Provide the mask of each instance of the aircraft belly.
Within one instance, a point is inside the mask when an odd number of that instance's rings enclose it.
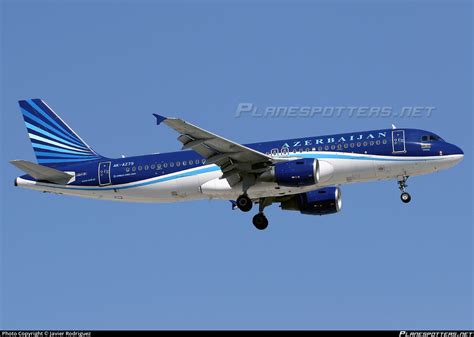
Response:
[[[332,177],[325,185],[342,184],[349,183],[372,180],[376,178],[376,175],[374,165],[374,160],[367,158],[362,159],[327,159],[334,168],[334,173]]]

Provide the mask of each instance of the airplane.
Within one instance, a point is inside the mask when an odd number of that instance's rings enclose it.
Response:
[[[227,139],[180,119],[154,114],[157,125],[164,124],[173,129],[179,134],[178,141],[182,143],[181,151],[176,152],[117,158],[108,158],[97,153],[75,132],[41,99],[30,99],[18,101],[37,161],[13,160],[12,164],[26,173],[13,181],[15,186],[51,193],[99,199],[132,202],[172,202],[202,199],[217,199],[230,200],[233,208],[237,208],[244,212],[249,212],[254,204],[258,204],[258,212],[253,218],[253,225],[261,231],[267,228],[268,220],[264,213],[264,209],[274,203],[279,203],[282,210],[292,210],[308,215],[326,215],[340,212],[342,205],[341,185],[355,183],[392,179],[397,181],[402,202],[409,203],[412,197],[406,191],[408,177],[437,172],[454,166],[463,159],[464,153],[458,146],[447,142],[433,132],[416,129],[395,128],[375,130],[252,143],[243,145]]]

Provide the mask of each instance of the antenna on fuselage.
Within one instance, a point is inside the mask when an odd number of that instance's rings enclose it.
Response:
[[[392,126],[392,129],[396,129],[396,127],[393,123],[391,126]]]

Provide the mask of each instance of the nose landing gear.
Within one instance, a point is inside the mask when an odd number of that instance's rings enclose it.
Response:
[[[409,203],[411,201],[411,197],[409,193],[405,192],[403,192],[400,197],[402,201],[402,202],[407,203]]]
[[[400,197],[403,203],[408,203],[411,201],[411,197],[409,193],[405,191],[408,185],[407,186],[406,182],[409,177],[410,176],[401,176],[403,177],[399,177],[398,182],[399,188],[402,193],[401,193]]]

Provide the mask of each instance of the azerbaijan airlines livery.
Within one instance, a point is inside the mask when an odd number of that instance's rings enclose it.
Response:
[[[38,163],[17,159],[10,162],[27,174],[16,178],[14,184],[21,187],[52,193],[110,200],[142,202],[171,202],[200,199],[223,199],[232,201],[232,206],[246,212],[250,211],[254,203],[258,205],[259,212],[253,217],[253,223],[257,229],[264,230],[269,223],[263,212],[264,208],[278,202],[283,210],[295,210],[307,215],[325,215],[339,212],[341,208],[341,191],[339,186],[343,184],[391,179],[397,180],[403,202],[408,203],[412,198],[405,190],[407,177],[436,172],[453,166],[463,159],[463,151],[457,146],[447,142],[432,132],[415,129],[386,129],[264,142],[241,145],[179,119],[165,117],[155,114],[157,125],[163,123],[178,132],[183,151],[113,159],[101,156],[82,140],[42,99],[19,100],[20,107]]]

